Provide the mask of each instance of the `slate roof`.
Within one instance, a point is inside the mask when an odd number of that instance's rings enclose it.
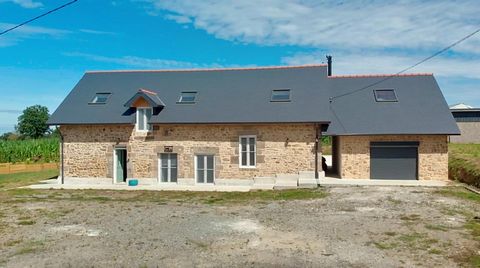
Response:
[[[164,107],[152,116],[150,123],[175,123],[179,124],[226,123],[330,123],[326,134],[333,135],[378,134],[459,134],[459,131],[433,75],[403,75],[394,77],[373,87],[348,96],[337,98],[330,102],[330,98],[370,84],[385,78],[381,76],[339,76],[327,77],[327,65],[312,65],[307,66],[196,70],[122,71],[87,72],[49,119],[49,125],[78,124],[135,124],[134,109],[123,106],[144,88],[156,94]],[[394,88],[399,100],[395,103],[376,103],[373,94],[373,88]],[[291,102],[271,102],[271,92],[275,89],[291,89]],[[101,105],[90,105],[90,101],[96,92],[111,92],[108,103]],[[185,91],[197,91],[195,104],[177,104],[180,94]]]
[[[348,135],[367,134],[460,134],[459,130],[437,83],[432,74],[418,74],[414,75],[404,75],[390,76],[387,81],[385,75],[373,76],[333,76],[328,82],[333,97],[383,81],[379,84],[364,89],[353,94],[334,99],[330,105],[332,117],[331,123],[326,134]],[[399,102],[376,102],[374,95],[374,89],[394,89]]]

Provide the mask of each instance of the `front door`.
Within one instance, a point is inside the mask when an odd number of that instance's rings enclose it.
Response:
[[[127,174],[127,156],[126,154],[127,152],[125,148],[117,148],[119,149],[115,149],[114,170],[114,180],[117,184],[118,183],[126,182]]]
[[[215,166],[214,160],[214,156],[212,155],[197,155],[196,158],[196,182],[199,183],[214,183],[214,175],[215,171],[214,164]]]

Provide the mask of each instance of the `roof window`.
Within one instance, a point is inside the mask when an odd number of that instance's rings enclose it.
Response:
[[[271,101],[274,102],[288,102],[291,100],[290,97],[290,89],[280,89],[276,90],[272,90]]]
[[[179,103],[195,103],[196,97],[197,92],[193,91],[188,91],[190,92],[181,92],[180,98],[178,102]]]
[[[94,97],[90,103],[93,104],[104,104],[106,103],[108,99],[111,94],[112,93],[96,93]]]
[[[374,90],[374,92],[375,100],[378,102],[398,102],[398,100],[394,89],[377,89],[379,90]]]

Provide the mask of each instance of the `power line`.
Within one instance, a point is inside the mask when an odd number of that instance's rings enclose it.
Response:
[[[330,98],[330,103],[334,100],[345,96],[350,95],[355,93],[366,89],[381,83],[388,80],[409,70],[414,68],[419,65],[439,55],[457,45],[471,37],[476,34],[480,32],[480,28],[476,30],[460,39],[446,47],[429,56],[414,64],[394,74],[376,82],[361,88],[355,90],[331,97]]]
[[[9,32],[24,25],[36,20],[49,14],[59,10],[74,3],[78,1],[79,0],[74,0],[67,3],[49,11],[33,18],[19,24],[15,26],[0,32],[0,36]]]

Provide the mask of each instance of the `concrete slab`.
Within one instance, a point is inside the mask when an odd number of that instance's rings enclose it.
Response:
[[[299,178],[298,183],[298,188],[317,188],[318,186],[318,180],[314,178],[313,179],[309,178]]]
[[[276,180],[280,180],[278,179],[285,180],[295,180],[299,178],[299,175],[297,174],[276,174]]]
[[[129,186],[125,184],[103,184],[105,185],[97,184],[63,184],[65,185],[48,183],[46,184],[39,184],[27,186],[21,188],[40,189],[69,189],[73,190],[78,189],[84,189],[107,190],[142,190],[165,191],[210,191],[233,192],[246,192],[250,191],[251,187],[247,186],[233,186],[211,185],[189,185],[167,184],[147,185]]]
[[[177,178],[177,183],[180,185],[193,185],[191,186],[195,185],[195,179],[191,178]]]
[[[255,177],[253,180],[252,190],[272,190],[275,184],[275,178],[273,177]]]
[[[315,177],[315,172],[313,171],[300,171],[299,174],[299,178],[305,178],[314,179]]]
[[[273,177],[255,177],[254,180],[254,184],[274,184],[275,182],[275,178]]]
[[[257,178],[250,180],[249,185],[242,185],[243,181],[238,185],[234,185],[210,184],[206,185],[194,183],[193,179],[185,179],[184,183],[190,184],[181,184],[179,178],[179,183],[157,183],[149,185],[128,186],[127,184],[112,184],[111,180],[98,180],[88,179],[83,181],[79,178],[74,180],[66,180],[70,183],[60,184],[58,179],[45,180],[38,184],[27,186],[22,188],[39,189],[92,189],[115,190],[143,190],[166,191],[212,191],[235,192],[246,192],[252,190],[270,190],[274,189],[279,190],[283,189],[314,188],[321,186],[423,186],[440,187],[449,185],[455,183],[448,181],[422,180],[381,180],[359,179],[341,179],[328,177],[324,178],[316,179],[301,178],[297,180],[291,176],[276,178]]]
[[[273,190],[274,186],[274,184],[254,184],[251,186],[251,190]]]
[[[251,186],[254,182],[254,180],[250,179],[216,179],[215,181],[215,185],[230,186]]]
[[[344,179],[332,178],[327,177],[318,180],[321,186],[329,186],[342,185],[349,186],[347,185],[354,186],[412,186],[425,186],[440,187],[449,185],[449,181],[422,180],[382,180],[360,179]]]

